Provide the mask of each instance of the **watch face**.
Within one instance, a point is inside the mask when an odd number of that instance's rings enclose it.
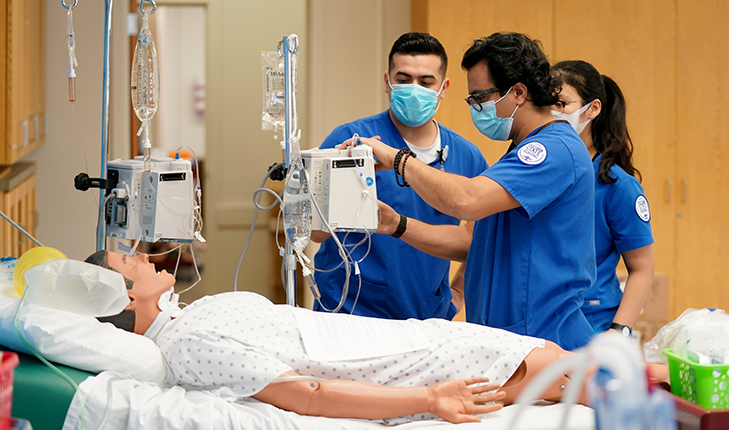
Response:
[[[622,331],[622,335],[625,337],[630,337],[630,328],[628,327],[623,327]]]

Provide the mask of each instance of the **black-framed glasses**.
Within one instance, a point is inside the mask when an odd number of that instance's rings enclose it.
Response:
[[[551,109],[556,112],[563,113],[567,105],[575,103],[583,103],[583,104],[587,102],[586,100],[582,100],[568,101],[558,100],[555,104],[551,106]]]
[[[500,89],[496,87],[494,87],[469,95],[465,100],[468,105],[476,110],[480,112],[482,109],[481,103],[483,102],[483,97],[489,94],[500,91]]]

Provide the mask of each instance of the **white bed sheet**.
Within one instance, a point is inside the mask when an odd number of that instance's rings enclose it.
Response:
[[[64,422],[63,430],[83,429],[118,429],[199,430],[214,429],[219,430],[266,429],[369,430],[382,430],[393,427],[372,421],[301,416],[253,399],[235,402],[224,398],[226,393],[197,390],[186,390],[179,386],[165,387],[137,381],[114,372],[106,371],[95,377],[89,377],[80,386],[84,404],[82,413],[79,393],[75,396]],[[508,430],[513,414],[518,411],[515,406],[509,406],[500,411],[482,416],[482,422],[456,425],[441,421],[424,421],[407,423],[393,426],[399,430],[441,429],[478,430]],[[519,428],[533,430],[558,429],[564,405],[552,405],[530,406],[521,418]],[[591,430],[595,428],[593,411],[589,408],[578,405],[571,408],[568,430]]]

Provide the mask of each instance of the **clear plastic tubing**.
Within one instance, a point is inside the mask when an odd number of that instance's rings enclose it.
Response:
[[[67,74],[68,80],[69,102],[76,102],[76,95],[75,80],[76,76],[74,68],[78,65],[75,54],[75,35],[73,27],[73,16],[72,14],[73,8],[69,7],[67,14],[67,43],[69,55],[69,68]]]

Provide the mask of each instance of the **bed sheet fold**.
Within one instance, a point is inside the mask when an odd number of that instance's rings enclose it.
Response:
[[[248,429],[275,430],[281,429],[354,430],[381,430],[395,427],[399,430],[439,429],[454,428],[469,430],[483,429],[494,430],[507,429],[516,407],[510,406],[498,412],[482,416],[482,422],[456,425],[441,421],[422,421],[390,426],[374,421],[301,416],[253,399],[236,400],[224,391],[186,390],[179,386],[167,387],[138,381],[114,372],[106,371],[95,377],[89,377],[80,386],[80,392],[75,395],[65,420],[63,430],[72,430],[84,428],[139,430],[152,428],[160,430],[238,430]],[[523,418],[520,428],[533,430],[557,428],[562,414],[562,405],[531,406]],[[583,406],[572,406],[569,430],[594,430],[594,415],[592,410]]]

